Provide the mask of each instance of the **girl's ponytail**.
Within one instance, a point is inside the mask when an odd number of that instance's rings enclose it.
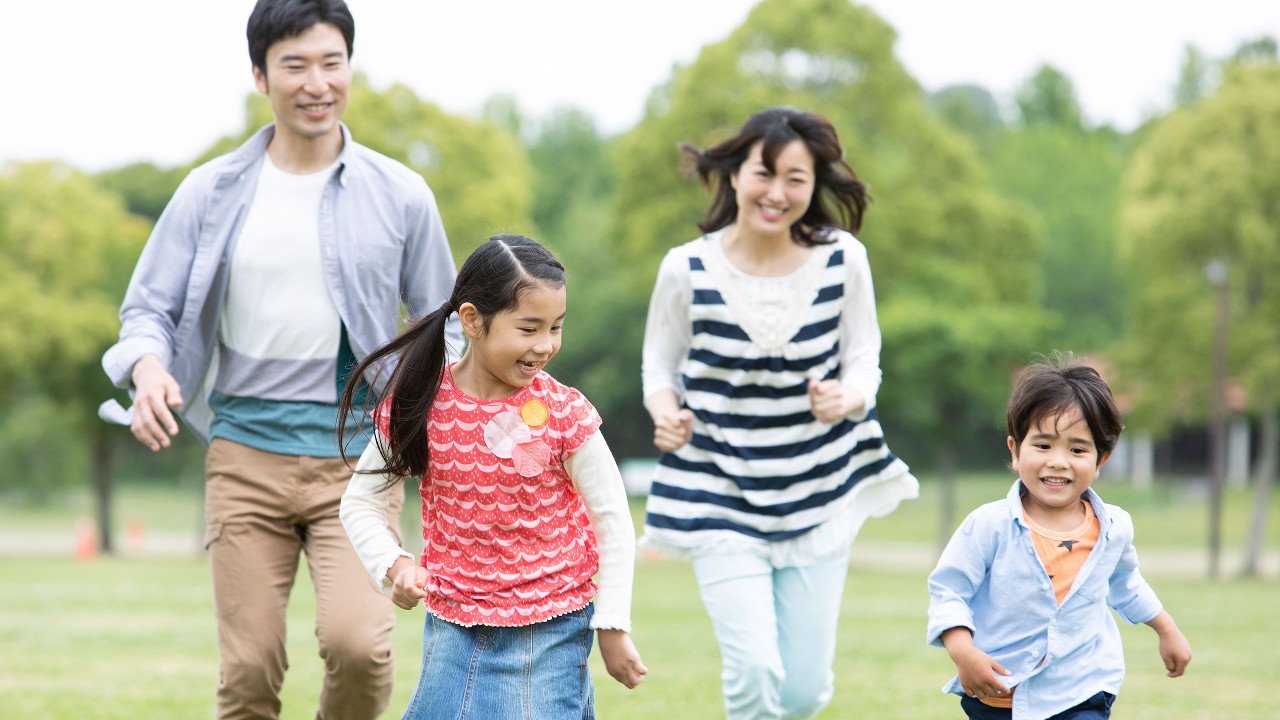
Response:
[[[456,309],[454,300],[451,296],[441,307],[415,322],[398,337],[372,352],[355,366],[339,403],[338,436],[341,443],[345,437],[346,422],[352,410],[358,381],[372,368],[378,368],[375,379],[389,359],[399,354],[399,360],[374,408],[381,408],[381,398],[391,396],[386,438],[375,430],[372,435],[383,455],[385,467],[379,471],[398,477],[422,477],[427,470],[429,454],[427,427],[430,410],[439,390],[448,357],[445,330],[448,319]],[[365,407],[359,423],[363,426],[369,408]]]

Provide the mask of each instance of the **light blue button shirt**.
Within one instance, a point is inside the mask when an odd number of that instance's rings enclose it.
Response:
[[[1013,673],[1002,681],[1014,688],[1013,718],[1046,718],[1073,706],[1102,690],[1117,695],[1125,673],[1121,638],[1111,610],[1131,625],[1152,620],[1163,610],[1160,601],[1139,572],[1131,516],[1117,506],[1104,504],[1091,488],[1083,495],[1092,505],[1101,525],[1099,538],[1061,605],[1057,604],[1052,583],[1036,553],[1021,505],[1022,482],[1017,480],[1004,500],[989,503],[972,512],[953,535],[928,580],[930,595],[927,642],[941,648],[941,633],[956,626],[972,630],[975,645]],[[963,694],[957,675],[942,688],[944,692]]]
[[[119,341],[104,354],[103,367],[115,386],[128,388],[133,364],[145,354],[156,354],[179,384],[186,402],[179,412],[202,440],[208,440],[210,421],[208,372],[216,350],[218,320],[227,283],[228,259],[254,196],[259,169],[275,129],[269,124],[237,149],[194,169],[182,183],[155,226],[136,267],[120,312],[122,324]],[[343,146],[321,201],[319,227],[324,277],[357,360],[396,336],[402,303],[415,318],[437,309],[451,293],[456,269],[433,194],[421,176],[403,165],[355,142],[342,124]],[[99,414],[109,420],[128,423],[131,416],[113,400],[103,404]],[[462,350],[461,330],[455,318],[446,329],[447,340],[455,352]],[[379,391],[395,362],[391,359],[377,376],[372,371],[367,378]]]

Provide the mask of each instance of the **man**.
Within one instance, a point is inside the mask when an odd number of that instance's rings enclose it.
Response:
[[[419,174],[354,142],[341,120],[352,76],[353,19],[343,0],[259,0],[248,22],[247,34],[255,86],[270,99],[274,120],[238,149],[193,170],[176,192],[144,248],[122,306],[120,340],[104,356],[103,365],[113,382],[133,392],[131,431],[139,441],[158,452],[178,430],[173,410],[210,446],[206,458],[206,543],[211,565],[221,660],[217,698],[218,718],[277,718],[285,667],[285,612],[301,552],[318,593],[316,631],[326,672],[317,717],[346,720],[377,717],[388,703],[392,682],[393,605],[372,587],[340,524],[337,507],[351,474],[335,434],[338,398],[347,382],[378,383],[386,377],[347,378],[354,361],[395,336],[402,301],[414,316],[425,315],[448,297],[456,273],[433,195]],[[387,512],[395,529],[404,491],[399,490]],[[456,323],[449,337],[460,348]]]

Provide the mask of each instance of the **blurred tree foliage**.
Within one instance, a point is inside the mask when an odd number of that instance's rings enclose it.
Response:
[[[5,280],[0,286],[0,367],[9,380],[0,391],[2,445],[21,471],[0,473],[0,486],[36,500],[47,498],[51,488],[82,482],[88,469],[101,497],[109,497],[111,429],[96,418],[97,405],[114,391],[100,368],[100,358],[118,332],[117,309],[130,273],[146,236],[147,222],[128,213],[119,195],[105,191],[87,176],[62,164],[34,163],[7,166],[0,174],[0,254],[5,266]],[[109,503],[99,506],[100,520],[108,519]]]
[[[1057,70],[1045,65],[1023,84],[1018,93],[1020,121],[991,146],[990,163],[994,183],[1003,195],[1023,202],[1039,216],[1045,240],[1039,261],[1043,282],[1043,306],[1054,317],[1049,342],[1056,349],[1084,354],[1102,353],[1114,347],[1122,332],[1127,289],[1115,250],[1122,174],[1128,151],[1124,139],[1108,127],[1088,129],[1070,80]]]
[[[1201,421],[1208,406],[1214,301],[1204,270],[1211,259],[1227,263],[1231,303],[1230,372],[1246,388],[1255,408],[1275,405],[1280,390],[1280,172],[1280,65],[1273,60],[1229,65],[1217,93],[1162,119],[1138,147],[1126,177],[1121,246],[1127,269],[1137,282],[1123,364],[1129,375],[1139,418],[1153,427],[1167,428],[1180,421]]]
[[[869,185],[873,201],[860,236],[870,253],[884,339],[882,362],[885,380],[879,398],[884,424],[899,430],[889,438],[909,462],[953,464],[955,453],[978,432],[990,432],[998,423],[1012,371],[1039,349],[1046,320],[1038,305],[1041,282],[1037,262],[1039,242],[1030,214],[997,195],[971,144],[929,111],[920,88],[893,55],[894,31],[871,10],[840,0],[764,0],[727,40],[704,47],[699,57],[651,95],[643,122],[618,141],[615,231],[629,272],[618,280],[619,290],[631,294],[635,308],[621,324],[639,326],[658,263],[666,249],[694,237],[710,197],[693,182],[681,179],[675,147],[680,140],[706,145],[731,135],[751,113],[769,106],[790,105],[822,113],[836,125],[850,162]],[[627,333],[607,362],[628,363],[633,391],[638,396],[639,333]],[[918,443],[916,452],[903,452],[912,439]]]
[[[105,189],[121,196],[129,212],[155,222],[166,207],[173,194],[190,169],[186,166],[161,168],[149,162],[140,162],[101,172],[94,179]]]
[[[953,127],[972,138],[984,155],[990,150],[990,146],[1001,138],[1005,130],[1005,125],[998,102],[988,89],[973,84],[958,84],[945,87],[928,95],[928,104]]]
[[[535,123],[525,123],[530,138],[528,152],[535,171],[534,216],[540,238],[567,266],[569,301],[564,343],[551,369],[558,378],[581,389],[591,399],[607,422],[605,431],[612,448],[619,457],[651,453],[651,429],[643,409],[639,407],[632,364],[619,361],[620,347],[637,347],[643,319],[637,321],[637,312],[643,312],[632,295],[618,291],[628,272],[610,229],[611,203],[616,188],[608,139],[601,136],[590,116],[574,108],[559,108]]]

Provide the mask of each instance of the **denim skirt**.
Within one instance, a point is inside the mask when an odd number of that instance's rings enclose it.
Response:
[[[594,692],[588,662],[594,638],[590,623],[594,607],[589,604],[583,609],[542,622],[516,627],[475,626],[463,627],[427,614],[424,630],[422,662],[419,680],[403,719],[407,720],[594,720]]]

